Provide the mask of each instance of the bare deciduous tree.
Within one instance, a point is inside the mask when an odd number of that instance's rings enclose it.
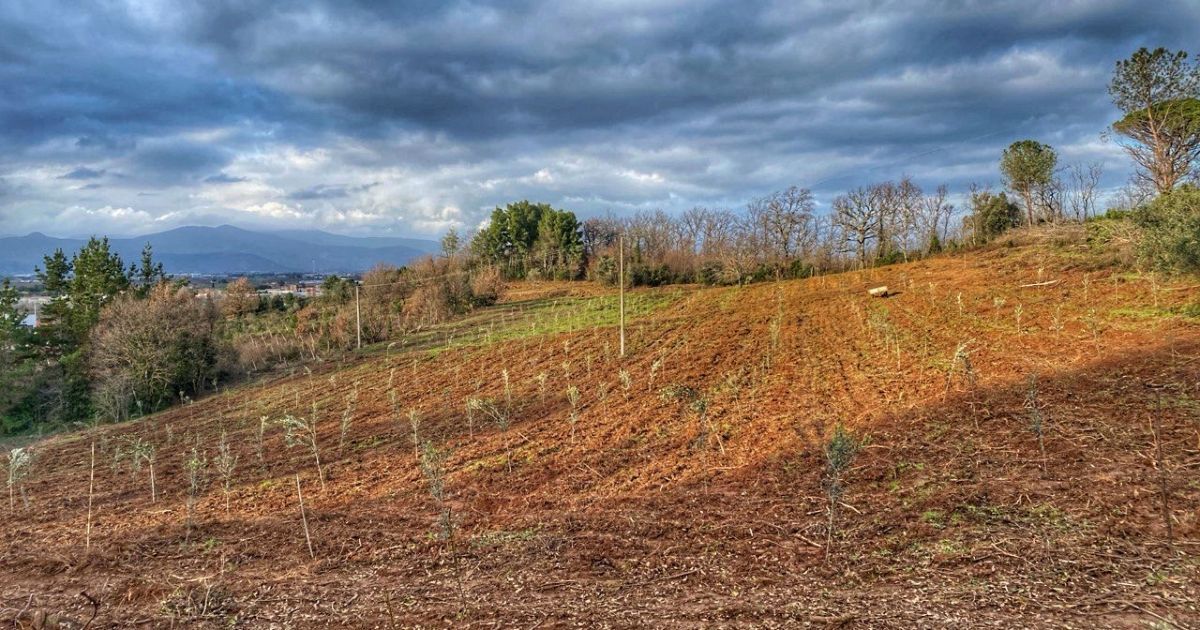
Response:
[[[252,313],[257,309],[259,302],[258,294],[247,278],[242,277],[234,280],[226,286],[221,306],[225,315],[231,317],[240,317]]]
[[[1069,168],[1069,183],[1067,189],[1066,201],[1074,219],[1080,221],[1089,219],[1096,214],[1097,191],[1102,174],[1102,165],[1098,162],[1085,164],[1072,164]]]
[[[860,187],[834,199],[833,205],[833,221],[844,242],[850,244],[860,267],[865,267],[868,256],[868,246],[878,235],[878,225],[880,217],[877,207],[877,192],[871,188]]]

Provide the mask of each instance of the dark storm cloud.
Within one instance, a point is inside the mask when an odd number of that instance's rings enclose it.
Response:
[[[233,176],[223,173],[217,173],[204,178],[203,183],[224,184],[238,183],[247,181],[247,178]]]
[[[85,166],[80,166],[60,176],[59,179],[81,180],[96,179],[104,176],[106,171],[102,169],[100,170],[92,169]]]
[[[232,158],[232,152],[218,145],[190,141],[147,144],[132,155],[128,163],[131,171],[136,177],[166,184],[175,184],[202,179],[204,174],[225,166]]]
[[[399,8],[340,2],[270,10],[238,3],[204,5],[186,32],[197,45],[214,51],[229,64],[240,64],[261,81],[379,122],[404,121],[466,135],[570,130],[666,120],[709,112],[714,107],[801,97],[843,88],[856,89],[859,82],[928,67],[987,61],[1015,49],[1045,50],[1068,55],[1073,65],[1108,64],[1135,42],[1157,38],[1177,43],[1193,31],[1197,8],[1181,2],[1142,6],[1131,3],[971,3],[967,9],[944,8],[942,3],[872,3],[859,9],[790,9],[791,3],[663,3],[607,11],[542,3],[502,5],[451,3]],[[985,85],[926,84],[912,87],[908,99],[958,108],[989,96]],[[1057,91],[1052,85],[1020,87],[1003,95],[1014,102]]]
[[[153,137],[192,127],[247,122],[303,126],[319,120],[305,105],[256,83],[236,79],[212,63],[203,51],[173,44],[170,29],[160,29],[139,19],[133,10],[121,11],[118,5],[82,5],[16,1],[0,7],[0,43],[0,51],[7,51],[8,62],[0,63],[0,79],[6,87],[0,94],[0,125],[5,131],[0,144],[11,143],[18,151],[61,137],[74,137],[77,148],[118,152],[131,150],[139,137]]]
[[[96,149],[115,153],[130,150],[136,146],[136,141],[131,138],[125,138],[112,136],[105,133],[94,133],[81,136],[75,140],[75,146],[84,150]]]
[[[1200,4],[1184,0],[1142,4],[1133,0],[918,2],[675,1],[610,3],[319,0],[303,3],[261,0],[68,4],[15,0],[0,7],[0,172],[21,186],[24,209],[44,207],[50,229],[56,209],[76,202],[38,179],[46,164],[68,179],[120,179],[92,195],[108,205],[177,218],[221,216],[293,221],[306,201],[339,211],[310,221],[395,221],[416,229],[478,222],[488,207],[515,197],[533,197],[593,211],[736,203],[791,184],[814,187],[823,201],[851,185],[909,174],[928,185],[994,180],[998,150],[1015,139],[1032,136],[1059,147],[1065,160],[1107,159],[1108,186],[1124,181],[1129,164],[1098,138],[1115,115],[1105,90],[1113,64],[1139,46],[1193,47],[1200,24]],[[0,218],[16,215],[0,204]]]
[[[316,186],[292,192],[288,196],[289,199],[296,200],[307,200],[334,199],[347,197],[349,194],[345,187],[337,186],[318,185]]]
[[[345,198],[350,196],[355,193],[364,192],[372,188],[376,185],[375,183],[357,186],[333,185],[328,185],[322,184],[299,190],[293,192],[288,195],[289,199],[301,201],[308,200],[323,200]]]

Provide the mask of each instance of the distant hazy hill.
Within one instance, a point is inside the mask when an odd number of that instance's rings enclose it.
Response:
[[[293,230],[274,232],[257,232],[226,225],[218,227],[183,227],[163,232],[130,238],[110,239],[112,246],[127,263],[136,262],[145,243],[151,243],[157,260],[161,261],[169,273],[324,272],[361,272],[380,262],[402,265],[425,254],[437,251],[439,244],[430,240],[382,237],[350,237],[318,231]],[[29,274],[41,263],[43,256],[61,247],[70,256],[86,242],[82,239],[62,239],[34,233],[25,236],[0,238],[0,274]]]

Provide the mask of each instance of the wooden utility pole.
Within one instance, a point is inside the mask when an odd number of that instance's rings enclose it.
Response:
[[[356,282],[355,289],[356,321],[357,348],[361,349],[362,345],[361,334],[361,320],[360,297],[360,286],[358,282]]]
[[[622,359],[625,355],[625,315],[624,292],[625,279],[624,270],[624,250],[623,246],[624,238],[623,232],[619,237],[619,354]]]

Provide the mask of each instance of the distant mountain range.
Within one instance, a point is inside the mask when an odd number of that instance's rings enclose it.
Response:
[[[389,263],[398,266],[439,250],[438,242],[422,239],[382,237],[351,237],[313,230],[292,230],[268,232],[253,231],[224,225],[217,227],[185,227],[137,237],[110,239],[110,244],[127,265],[138,261],[144,245],[148,242],[152,245],[155,259],[171,274],[229,274],[310,272],[329,273],[354,273],[364,271],[378,263]],[[43,257],[60,247],[69,257],[86,243],[86,239],[56,238],[39,233],[24,236],[0,238],[0,275],[20,275],[33,273],[35,266],[41,266]]]

